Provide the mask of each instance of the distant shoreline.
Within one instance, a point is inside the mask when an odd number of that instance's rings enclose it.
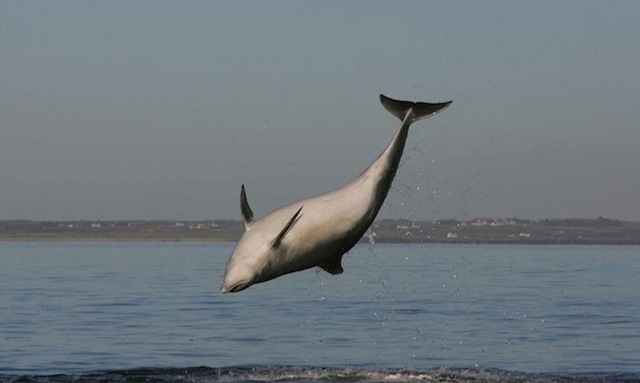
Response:
[[[387,220],[376,221],[360,242],[391,243],[448,243],[471,244],[565,244],[640,245],[640,222],[631,222],[606,219],[601,217],[596,219],[560,219],[535,221],[519,219],[477,219],[464,221],[455,219],[431,221]],[[156,221],[130,220],[106,221],[51,221],[5,220],[0,222],[0,241],[30,241],[34,242],[57,241],[104,241],[127,242],[149,241],[156,242],[235,242],[241,237],[243,230],[243,222],[234,220],[183,221],[160,220]]]

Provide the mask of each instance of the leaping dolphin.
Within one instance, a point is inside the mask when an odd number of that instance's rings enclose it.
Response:
[[[391,113],[403,121],[393,139],[377,159],[357,178],[336,190],[281,207],[256,220],[247,201],[244,184],[241,189],[240,202],[245,231],[228,260],[221,289],[222,293],[239,292],[254,284],[267,281],[286,274],[318,266],[332,274],[341,274],[343,270],[341,263],[342,258],[362,237],[377,215],[390,188],[401,158],[410,126],[413,122],[432,116],[450,105],[452,101],[434,104],[421,102],[399,101],[380,95],[381,104]]]

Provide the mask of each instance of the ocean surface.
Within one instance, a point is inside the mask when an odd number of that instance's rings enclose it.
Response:
[[[240,293],[223,295],[218,292],[227,259],[234,245],[229,243],[0,242],[0,382],[347,382],[640,382],[640,246],[413,245],[360,244],[344,258],[345,274],[333,277],[322,271],[308,270],[256,285]]]

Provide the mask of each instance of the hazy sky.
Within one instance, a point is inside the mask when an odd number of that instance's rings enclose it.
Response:
[[[548,218],[579,217],[640,220],[640,1],[481,1],[402,2],[284,1],[133,1],[88,2],[0,1],[0,219],[68,220],[73,219],[240,219],[239,188],[244,182],[253,211],[259,216],[283,204],[333,189],[357,176],[388,144],[399,122],[379,105],[379,92],[395,98],[435,102],[453,99],[453,105],[440,115],[412,126],[401,166],[380,217],[419,219],[494,217]]]

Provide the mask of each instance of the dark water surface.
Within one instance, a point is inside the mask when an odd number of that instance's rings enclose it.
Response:
[[[344,259],[345,274],[333,277],[313,269],[254,286],[238,294],[222,295],[217,291],[232,244],[198,243],[61,243],[0,243],[0,381],[45,382],[204,381],[226,382],[271,381],[302,382],[329,381],[362,382],[448,381],[459,382],[640,382],[640,247],[618,246],[359,245]]]

